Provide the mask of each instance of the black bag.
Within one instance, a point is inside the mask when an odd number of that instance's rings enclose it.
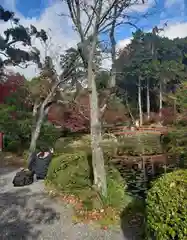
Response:
[[[24,170],[24,169],[16,173],[16,176],[14,178],[12,184],[13,182],[14,187],[19,187],[32,184],[34,180],[34,175],[31,171],[27,170]]]
[[[52,154],[50,151],[49,153],[46,157],[42,157],[38,156],[36,160],[35,170],[36,178],[39,179],[37,180],[42,179],[40,180],[45,179],[45,177],[46,177],[49,165],[52,159]]]

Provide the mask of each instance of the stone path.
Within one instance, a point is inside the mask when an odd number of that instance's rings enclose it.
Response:
[[[45,194],[43,181],[34,182],[32,185],[19,188],[14,188],[12,184],[12,180],[15,175],[16,171],[15,169],[9,167],[7,168],[0,168],[0,240],[29,240],[33,239],[38,240],[80,240],[135,240],[135,238],[130,236],[124,237],[123,231],[114,231],[95,229],[91,225],[83,224],[72,224],[72,209],[69,207],[55,201],[51,199]]]

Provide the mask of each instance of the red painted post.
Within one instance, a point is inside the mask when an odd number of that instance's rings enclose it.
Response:
[[[3,149],[3,134],[4,133],[0,132],[0,151],[4,150]]]

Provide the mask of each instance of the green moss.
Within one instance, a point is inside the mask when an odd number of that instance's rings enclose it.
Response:
[[[82,201],[85,208],[89,210],[94,209],[99,209],[105,206],[110,206],[118,209],[122,209],[125,205],[127,201],[127,195],[125,191],[125,186],[124,181],[117,169],[113,167],[106,167],[107,174],[108,198],[102,198],[99,193],[92,188],[93,182],[93,175],[92,170],[91,157],[83,152],[78,152],[76,153],[65,153],[53,159],[48,170],[47,181],[55,185],[55,187],[63,193],[74,194],[79,197]]]
[[[169,240],[174,239],[183,240],[187,239],[187,170],[179,170],[167,174],[155,181],[151,189],[149,190],[146,203],[147,203],[147,232],[148,236],[154,235],[156,237],[153,239],[164,240]]]
[[[90,136],[88,135],[82,135],[81,137],[79,136],[70,137],[66,137],[58,139],[55,145],[55,152],[60,153],[70,153],[79,151],[83,151],[89,153],[91,152],[91,147]]]
[[[53,183],[60,189],[65,192],[76,192],[83,188],[88,187],[90,187],[92,183],[90,177],[90,170],[87,155],[83,152],[79,152],[77,153],[71,153],[73,154],[66,153],[54,158],[53,159],[49,167],[48,172],[47,179]]]

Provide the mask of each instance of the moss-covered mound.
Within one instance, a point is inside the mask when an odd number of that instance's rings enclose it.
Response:
[[[119,172],[113,167],[106,167],[107,174],[108,196],[105,200],[92,188],[93,180],[92,170],[91,157],[83,152],[78,152],[76,153],[65,153],[53,159],[48,170],[47,181],[53,184],[57,189],[63,193],[70,194],[74,194],[78,196],[83,202],[86,208],[91,209],[95,208],[96,209],[100,208],[104,206],[109,206],[114,207],[119,209],[124,207],[127,202],[127,196],[125,190],[125,186],[124,181]]]
[[[85,153],[83,152],[79,152],[77,153],[65,153],[57,157],[53,158],[53,159],[49,167],[48,172],[47,179],[57,186],[57,187],[65,192],[71,192],[79,191],[79,189],[91,187],[92,183],[91,170],[90,166],[89,159]]]
[[[167,174],[155,181],[151,189],[149,190],[146,203],[147,203],[147,233],[149,237],[153,237],[153,239],[164,240],[183,240],[187,239],[187,170],[179,170]]]

